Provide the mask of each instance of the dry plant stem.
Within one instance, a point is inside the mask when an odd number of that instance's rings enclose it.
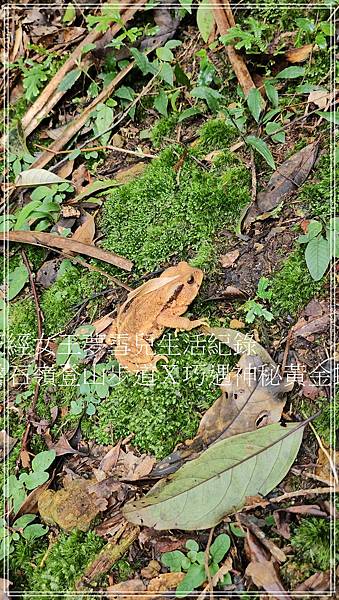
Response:
[[[205,551],[204,563],[205,567],[205,571],[207,575],[210,594],[210,600],[213,600],[213,586],[212,579],[209,566],[209,558],[210,548],[212,541],[215,528],[214,526],[210,531],[208,540],[207,545]]]
[[[66,74],[74,68],[81,57],[83,47],[87,44],[96,42],[103,34],[97,30],[93,30],[80,43],[69,58],[43,90],[43,91],[24,116],[22,120],[22,125],[26,136],[29,135],[48,114],[51,110],[63,96],[65,92],[57,90],[59,86]],[[137,11],[145,2],[145,0],[138,0],[132,7],[125,10],[122,15],[124,23],[131,19]],[[111,29],[112,39],[121,28],[121,24],[114,24]]]
[[[285,346],[283,358],[281,368],[281,376],[283,376],[285,371],[287,362],[290,345],[293,332],[293,328],[292,327],[288,333]]]
[[[252,203],[256,203],[257,191],[257,180],[255,163],[254,152],[252,148],[251,151],[251,199]]]
[[[140,531],[139,527],[129,525],[124,523],[113,539],[105,545],[93,562],[88,566],[76,587],[78,589],[83,585],[104,574],[123,556],[130,546],[137,538]]]
[[[323,444],[321,439],[315,429],[312,423],[309,423],[310,427],[312,431],[315,436],[319,446],[325,455],[329,463],[332,475],[334,480],[337,485],[339,483],[335,465],[330,454]]]
[[[226,45],[226,50],[228,58],[245,95],[246,97],[251,89],[255,88],[255,85],[248,70],[244,60],[233,47],[234,46]],[[218,5],[213,8],[215,18],[220,35],[225,35],[230,27],[230,24],[224,8],[225,4],[222,0],[216,0],[215,4]],[[231,9],[228,4],[228,11],[229,19],[234,20]]]
[[[63,238],[60,236],[43,232],[29,231],[21,231],[17,230],[8,232],[8,241],[10,242],[25,243],[38,246],[44,246],[50,248],[58,248],[67,253],[72,252],[89,256],[108,263],[127,271],[132,271],[133,263],[129,260],[113,253],[102,249],[90,244],[85,244],[69,238]]]
[[[285,553],[269,539],[265,535],[264,533],[255,523],[251,522],[249,518],[244,515],[240,514],[239,519],[242,526],[244,526],[252,532],[253,534],[278,562],[284,562],[287,558]]]
[[[37,369],[39,369],[41,365],[41,350],[43,338],[43,318],[36,289],[34,278],[29,261],[24,250],[21,248],[21,256],[28,272],[29,279],[34,301],[35,309],[37,320],[37,327],[38,335],[35,352],[35,361]],[[35,417],[35,411],[40,389],[40,382],[38,378],[35,384],[33,399],[29,411],[29,417]],[[30,418],[28,418],[25,430],[22,439],[20,457],[22,452],[28,452],[27,448],[29,436],[31,428],[31,423]]]
[[[211,583],[212,587],[215,587],[221,578],[225,575],[231,570],[232,566],[232,561],[231,557],[228,557],[225,561],[224,563],[213,577]],[[210,584],[208,583],[204,589],[199,595],[196,600],[202,600],[205,598],[206,594],[210,589]]]
[[[123,148],[118,147],[113,145],[106,145],[102,146],[96,146],[79,150],[82,152],[88,152],[104,150],[109,150],[139,157],[140,158],[157,158],[157,155],[144,153],[141,151],[135,151]],[[57,152],[54,151],[50,148],[42,146],[38,144],[35,144],[35,148],[36,147],[45,151],[53,153],[54,155],[67,154],[74,152],[74,150],[64,150]]]
[[[334,487],[325,487],[308,489],[289,492],[277,497],[275,497],[270,500],[263,500],[248,506],[243,507],[242,512],[246,512],[259,507],[264,507],[270,504],[280,503],[295,497],[302,497],[312,495],[328,494],[339,491],[339,486]]]

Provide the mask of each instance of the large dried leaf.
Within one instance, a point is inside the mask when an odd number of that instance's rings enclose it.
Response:
[[[278,167],[270,179],[266,189],[258,193],[256,201],[250,208],[244,220],[244,229],[248,228],[253,221],[259,216],[269,212],[276,208],[286,195],[295,190],[306,180],[312,168],[317,157],[319,142],[317,140],[293,155]]]
[[[72,236],[72,239],[80,242],[86,244],[92,244],[95,236],[95,221],[93,216],[86,212],[85,212],[84,216],[84,220],[80,226],[76,229]]]
[[[257,342],[247,334],[242,333],[229,328],[213,327],[203,327],[204,332],[214,336],[223,343],[224,343],[237,353],[251,355],[256,355],[260,357],[262,361],[275,367],[275,362],[267,351]]]
[[[34,187],[42,185],[47,185],[66,182],[66,180],[52,172],[44,169],[37,168],[33,168],[21,172],[16,179],[15,184],[18,187]]]
[[[181,529],[185,530],[206,529],[214,526],[227,515],[235,512],[245,505],[247,497],[268,494],[285,476],[294,460],[299,449],[305,424],[290,423],[283,427],[278,424],[269,425],[253,432],[237,435],[214,444],[196,459],[186,464],[174,474],[156,484],[144,498],[127,503],[122,511],[128,521],[157,529]]]

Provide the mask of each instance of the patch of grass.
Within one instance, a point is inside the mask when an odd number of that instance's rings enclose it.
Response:
[[[313,280],[307,268],[302,249],[296,248],[290,255],[284,263],[282,267],[273,277],[271,282],[272,298],[270,302],[270,307],[275,317],[286,315],[295,316],[299,310],[309,302],[323,287],[323,281],[317,282]]]
[[[33,300],[29,298],[10,303],[8,322],[8,341],[11,358],[14,358],[20,356],[21,348],[25,347],[25,354],[29,355],[34,353],[37,335],[37,322],[35,308]]]
[[[311,181],[305,183],[300,191],[298,198],[306,204],[308,208],[310,216],[316,216],[328,219],[330,216],[331,210],[331,158],[330,154],[326,154],[320,159]]]
[[[221,161],[207,171],[203,169],[189,156],[184,163],[179,174],[174,169],[182,149],[172,147],[161,152],[159,159],[153,161],[141,176],[123,186],[111,190],[103,209],[102,227],[106,235],[105,247],[125,256],[134,261],[136,269],[142,271],[152,270],[175,255],[182,259],[196,259],[200,267],[210,266],[213,255],[212,243],[216,232],[223,227],[234,227],[242,207],[250,201],[250,177],[247,169],[239,160],[235,161],[226,154]]]
[[[201,126],[199,133],[199,142],[198,147],[202,152],[207,153],[214,150],[218,150],[227,149],[233,141],[234,142],[238,134],[237,128],[231,124],[222,119],[210,119]]]
[[[134,432],[133,443],[139,450],[152,453],[161,458],[171,452],[178,441],[182,441],[195,435],[199,421],[202,415],[218,396],[216,381],[218,365],[234,364],[234,359],[229,356],[218,356],[216,347],[202,335],[198,338],[200,344],[204,344],[204,348],[198,350],[197,341],[198,332],[181,333],[175,338],[172,331],[170,340],[173,345],[168,363],[159,363],[152,383],[152,373],[145,374],[144,379],[140,382],[135,375],[123,374],[123,378],[104,401],[98,407],[95,426],[92,420],[83,424],[84,436],[94,438],[100,443],[107,444],[116,442],[120,438]],[[168,354],[168,339],[166,335],[154,345],[158,354]],[[224,354],[229,351],[226,346],[222,346]],[[86,426],[91,427],[91,431],[85,431]],[[174,377],[174,382],[168,372]]]
[[[325,397],[319,398],[313,401],[311,405],[307,402],[303,402],[303,414],[305,418],[307,418],[313,415],[319,410],[321,410],[321,414],[312,422],[318,434],[326,446],[335,446],[335,437],[336,433],[335,428],[335,424],[339,422],[339,396],[338,394],[335,400],[330,401]],[[332,426],[332,435],[331,432],[331,424]]]
[[[48,598],[57,598],[53,593],[61,590],[70,591],[74,590],[74,584],[87,565],[98,553],[105,543],[103,539],[98,536],[93,531],[87,533],[73,532],[69,535],[61,532],[56,542],[52,546],[47,556],[43,568],[39,567],[46,550],[46,540],[42,543],[39,539],[39,552],[28,542],[21,543],[11,559],[11,577],[16,576],[15,589],[45,592],[49,592]]]

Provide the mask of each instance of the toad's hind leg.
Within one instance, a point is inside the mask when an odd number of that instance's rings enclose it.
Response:
[[[187,317],[184,317],[171,314],[167,314],[165,311],[159,315],[156,322],[164,327],[173,328],[178,330],[182,330],[189,331],[195,328],[206,324],[206,320],[200,319],[195,320],[191,320]]]

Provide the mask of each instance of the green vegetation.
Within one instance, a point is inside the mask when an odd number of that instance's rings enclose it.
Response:
[[[331,195],[331,158],[330,154],[326,154],[320,158],[320,159],[313,175],[302,187],[298,196],[301,201],[306,204],[310,215],[317,216],[327,219],[329,218],[331,213],[330,209]]]
[[[52,593],[62,590],[71,591],[74,587],[75,582],[87,565],[98,553],[104,544],[104,540],[92,532],[85,533],[79,532],[74,532],[69,535],[61,533],[48,552],[43,569],[39,566],[45,554],[47,545],[45,539],[43,544],[39,541],[39,553],[27,542],[20,540],[15,554],[11,558],[11,574],[14,579],[15,589],[45,592],[49,592],[49,598],[58,597]]]
[[[152,270],[176,255],[183,259],[198,258],[199,266],[207,266],[211,256],[211,243],[216,232],[224,226],[234,227],[240,210],[250,199],[248,170],[242,163],[227,152],[208,171],[202,169],[193,159],[194,153],[185,160],[179,173],[174,169],[183,151],[178,146],[163,150],[158,160],[153,161],[141,176],[121,187],[112,189],[103,209],[102,226],[106,234],[105,247],[123,255],[135,262],[136,268],[140,270]],[[206,147],[210,147],[208,127],[198,147],[199,154],[206,151]],[[222,135],[222,142],[217,141],[216,146],[225,144],[225,137]],[[225,124],[220,120],[220,130],[224,131]]]
[[[168,145],[168,140],[164,139],[171,137],[177,123],[177,118],[174,114],[169,116],[160,118],[153,127],[151,131],[151,139],[153,144],[155,148],[160,148]]]
[[[325,397],[316,399],[310,406],[309,401],[303,403],[303,415],[307,418],[315,414],[319,410],[321,410],[321,414],[312,422],[318,434],[326,446],[335,446],[335,439],[336,433],[335,428],[335,424],[339,422],[339,398],[337,397],[336,401],[330,401]]]
[[[271,309],[275,317],[282,316],[289,314],[290,316],[295,317],[299,309],[306,305],[323,287],[323,282],[315,282],[308,271],[305,262],[302,250],[298,249],[293,251],[284,263],[281,269],[276,273],[272,279],[271,286],[272,296],[270,302]]]
[[[154,375],[154,384],[152,385],[152,373],[145,374],[143,380],[134,376],[123,373],[121,380],[102,404],[98,406],[95,418],[83,424],[84,434],[104,444],[113,443],[130,433],[134,433],[133,443],[139,450],[152,453],[161,458],[172,451],[177,442],[182,441],[195,435],[201,415],[211,405],[218,395],[216,380],[218,365],[233,364],[234,360],[227,356],[219,356],[215,353],[217,348],[211,339],[200,335],[198,339],[202,349],[198,350],[197,343],[198,332],[181,333],[175,338],[172,331],[170,341],[172,345],[168,363],[158,362],[158,371]],[[169,339],[166,335],[154,345],[157,354],[168,354]],[[166,369],[173,375],[175,384]],[[223,377],[219,375],[219,383]]]
[[[309,517],[302,520],[300,525],[295,530],[291,538],[291,546],[295,549],[297,557],[304,563],[309,564],[310,572],[324,571],[330,568],[331,553],[330,534],[330,529],[331,525],[330,521],[322,518]],[[303,578],[305,578],[305,572],[303,572]]]

